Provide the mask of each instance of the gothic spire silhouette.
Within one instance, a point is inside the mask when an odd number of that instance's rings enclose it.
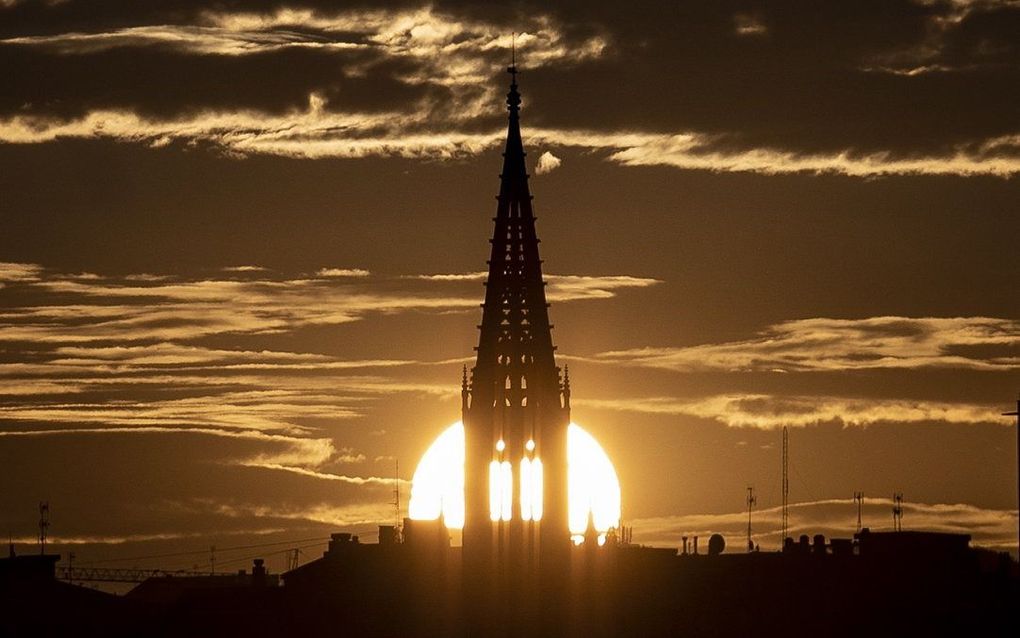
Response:
[[[520,110],[521,98],[516,81],[516,64],[507,68],[513,79],[507,97],[509,117],[497,209],[486,283],[486,293],[472,386],[474,399],[488,401],[503,398],[512,406],[518,406],[524,398],[539,400],[538,390],[549,391],[549,395],[558,395],[559,385],[544,287],[533,211],[520,126]],[[541,399],[556,398],[548,395]]]
[[[508,124],[491,246],[476,361],[462,400],[465,431],[465,523],[463,541],[466,579],[480,578],[479,574],[500,574],[502,584],[487,590],[498,600],[506,601],[500,592],[529,592],[537,596],[540,589],[556,586],[557,578],[567,570],[570,536],[567,518],[567,429],[569,422],[569,403],[555,358],[528,174],[520,124],[521,96],[518,90],[516,64],[510,64],[511,85],[507,94]],[[542,465],[540,521],[526,514],[521,500],[519,479],[526,466],[540,459]],[[494,466],[503,467],[513,478],[510,515],[491,509],[490,482]],[[487,584],[476,582],[484,590]]]

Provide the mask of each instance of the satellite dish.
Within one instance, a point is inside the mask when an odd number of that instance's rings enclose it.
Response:
[[[723,536],[717,533],[712,535],[709,540],[708,547],[708,551],[709,555],[719,555],[725,550],[725,540]]]

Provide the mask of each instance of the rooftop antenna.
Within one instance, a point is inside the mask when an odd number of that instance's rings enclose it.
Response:
[[[893,506],[892,510],[894,525],[894,531],[898,532],[902,532],[902,523],[903,509],[902,504],[903,498],[903,494],[899,492],[893,494]]]
[[[287,571],[292,571],[298,568],[300,564],[301,549],[296,547],[288,551],[286,555],[287,563]]]
[[[788,501],[789,489],[788,464],[789,459],[788,430],[787,426],[784,426],[782,432],[782,483],[781,487],[782,491],[782,537],[779,542],[783,544],[788,536],[789,526],[789,505]]]
[[[857,533],[860,533],[862,529],[862,514],[864,499],[864,493],[861,491],[855,491],[853,497],[857,507],[857,525],[856,529]]]
[[[394,498],[395,523],[394,533],[399,533],[401,522],[400,497],[399,482],[399,460],[395,458],[394,488],[393,492]]]
[[[40,555],[45,554],[45,550],[47,537],[47,530],[50,524],[49,521],[49,507],[48,502],[39,502],[39,511],[40,515],[39,524],[39,539]]]
[[[1020,472],[1020,395],[1019,393],[1015,411],[1003,413],[1003,416],[1016,416],[1017,438],[1017,458],[1018,472]],[[1020,474],[1018,474],[1018,508],[1020,508]],[[1018,527],[1018,550],[1020,550],[1020,527]]]
[[[748,513],[747,534],[747,545],[749,554],[754,550],[754,545],[752,539],[752,521],[751,516],[753,507],[756,503],[756,499],[753,486],[749,486],[747,489],[747,508]]]

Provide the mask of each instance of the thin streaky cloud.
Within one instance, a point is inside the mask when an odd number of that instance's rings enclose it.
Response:
[[[62,55],[88,55],[121,48],[137,49],[157,46],[195,55],[241,56],[291,48],[307,48],[349,50],[369,47],[364,43],[339,41],[316,35],[281,31],[273,32],[240,32],[223,28],[189,25],[154,25],[119,28],[111,31],[90,33],[72,32],[49,35],[25,36],[0,40],[0,45],[38,48]]]
[[[427,121],[427,109],[373,113],[325,111],[323,97],[312,93],[308,108],[280,115],[254,111],[204,111],[172,119],[153,119],[125,110],[92,111],[76,119],[62,119],[36,114],[16,114],[0,121],[0,143],[35,144],[75,138],[102,138],[161,145],[173,140],[209,142],[237,156],[268,155],[309,159],[330,157],[357,158],[386,156],[429,160],[477,156],[498,146],[504,134],[500,128],[481,133],[462,129],[455,120],[443,127]],[[719,135],[687,131],[674,134],[530,128],[529,143],[553,147],[573,147],[606,154],[606,160],[626,166],[668,166],[685,170],[774,174],[806,173],[872,177],[888,175],[990,175],[1006,177],[1020,172],[1020,155],[1015,135],[972,140],[947,154],[900,157],[887,152],[862,154],[849,150],[812,155],[771,148],[719,146]]]
[[[249,460],[236,463],[237,465],[272,470],[283,471],[298,474],[302,476],[329,481],[335,481],[355,485],[368,485],[393,487],[396,483],[394,478],[378,477],[360,477],[335,474],[317,471],[305,468],[285,465],[258,460]],[[402,487],[408,487],[411,482],[404,480],[399,480]]]
[[[357,268],[323,268],[316,271],[316,275],[323,277],[336,277],[340,278],[347,277],[355,277],[353,278],[367,277],[372,274],[368,270]]]
[[[653,414],[686,416],[712,420],[727,426],[739,428],[776,429],[786,426],[804,427],[827,423],[841,423],[848,426],[866,426],[885,423],[905,424],[939,422],[970,425],[983,424],[1002,424],[1001,411],[997,406],[964,403],[879,399],[866,399],[831,396],[802,396],[755,394],[724,394],[698,398],[654,397],[631,397],[616,399],[596,399],[578,398],[572,401],[578,407],[596,409]]]
[[[892,175],[988,175],[1007,177],[1020,172],[1020,160],[1014,147],[1011,154],[989,154],[973,151],[973,143],[961,144],[949,154],[897,157],[890,152],[858,153],[849,149],[829,154],[806,154],[772,148],[751,148],[738,151],[714,150],[711,137],[695,134],[661,136],[646,144],[613,152],[608,158],[625,166],[666,166],[687,170],[702,170],[716,172],[744,172],[770,175],[799,173],[844,175],[854,177],[876,177]],[[1001,137],[976,141],[981,148],[1003,147],[1004,143]]]
[[[215,513],[236,518],[272,519],[295,520],[332,525],[335,529],[363,525],[377,525],[379,521],[391,520],[392,514],[392,504],[381,501],[371,503],[357,503],[339,506],[332,504],[321,504],[310,506],[287,505],[221,504],[214,508]],[[392,478],[384,486],[392,488]],[[384,487],[380,485],[371,487]]]
[[[133,427],[102,427],[58,428],[31,430],[0,430],[0,438],[53,437],[59,436],[130,435],[198,435],[247,440],[255,442],[273,444],[280,446],[280,451],[258,457],[263,462],[271,462],[283,465],[291,465],[315,467],[330,461],[337,452],[329,439],[317,439],[266,433],[253,430],[239,431],[210,428],[135,426]]]
[[[38,280],[44,270],[42,266],[35,264],[11,262],[0,262],[0,282],[9,282],[32,281]]]
[[[685,372],[712,370],[741,371],[817,372],[886,369],[954,368],[993,371],[1005,371],[1020,368],[1020,358],[1010,352],[1020,346],[1020,321],[993,317],[908,317],[886,316],[860,319],[813,318],[789,321],[769,326],[753,339],[731,342],[680,347],[649,347],[600,353],[593,360]]]
[[[371,315],[405,312],[463,312],[477,308],[477,297],[465,291],[454,296],[426,283],[444,281],[440,276],[397,278],[405,284],[399,289],[384,284],[361,269],[324,269],[322,277],[307,279],[274,279],[256,276],[239,279],[218,279],[154,281],[118,280],[110,278],[75,280],[57,274],[20,282],[41,292],[59,296],[61,300],[40,305],[12,306],[0,312],[0,341],[69,344],[100,342],[126,343],[144,341],[180,342],[224,333],[281,334],[306,326],[343,324],[363,320]],[[562,302],[612,298],[618,290],[651,286],[658,280],[625,276],[598,276],[550,275],[549,298]]]
[[[187,55],[237,57],[290,49],[308,49],[340,53],[354,51],[374,53],[383,59],[413,61],[418,68],[405,70],[398,79],[409,84],[427,83],[472,88],[477,95],[479,83],[484,81],[495,57],[502,58],[512,43],[504,25],[445,14],[428,7],[413,9],[366,9],[329,13],[283,7],[272,13],[207,11],[200,14],[197,24],[160,24],[138,25],[91,33],[77,32],[24,36],[0,40],[0,46],[40,49],[62,55],[87,55],[117,49],[163,48]],[[550,14],[524,16],[517,25],[516,46],[527,58],[531,69],[557,62],[575,63],[603,56],[609,41],[604,33],[576,39],[566,37],[567,28]]]
[[[200,539],[208,538],[208,532],[187,532],[167,531],[167,532],[118,535],[47,535],[47,542],[53,546],[70,545],[120,545],[134,543],[149,543],[153,541]],[[227,536],[261,536],[285,533],[292,530],[280,527],[261,527],[249,529],[217,529],[215,534]],[[11,542],[17,545],[35,545],[39,540],[37,536],[26,537],[12,537]],[[87,565],[90,561],[75,562],[76,565]]]
[[[622,275],[565,275],[546,273],[543,277],[547,284],[547,298],[551,301],[568,301],[587,298],[610,298],[616,296],[616,291],[629,288],[644,288],[663,283],[659,279]],[[440,282],[484,281],[489,273],[478,271],[465,273],[441,273],[415,276],[417,279]]]

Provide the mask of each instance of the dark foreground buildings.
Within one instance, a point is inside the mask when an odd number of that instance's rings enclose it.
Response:
[[[1016,566],[1007,556],[971,549],[968,536],[919,532],[861,533],[852,539],[788,539],[782,552],[726,554],[721,536],[708,540],[709,553],[634,547],[611,535],[601,545],[591,524],[583,544],[572,545],[568,521],[567,431],[570,420],[570,383],[556,366],[520,129],[516,68],[508,97],[509,121],[476,364],[463,380],[465,475],[463,547],[452,547],[443,521],[406,521],[402,532],[383,526],[377,544],[362,544],[351,534],[335,534],[323,557],[282,575],[282,585],[258,563],[249,575],[152,578],[120,598],[60,582],[54,576],[55,556],[12,556],[0,560],[0,638],[27,636],[507,636],[940,636],[1013,635],[1018,627]],[[490,482],[520,475],[539,464],[539,490],[507,489],[497,505]]]
[[[365,636],[955,636],[1013,636],[1019,627],[1016,565],[1007,555],[970,548],[968,536],[922,532],[862,532],[853,540],[806,538],[789,542],[782,553],[688,554],[609,542],[604,547],[591,543],[569,549],[567,572],[558,581],[564,588],[540,602],[557,611],[531,626],[507,617],[507,605],[468,609],[478,599],[465,590],[462,548],[450,546],[445,530],[434,523],[410,522],[407,539],[398,543],[391,527],[382,529],[379,543],[364,544],[351,534],[335,534],[323,557],[282,575],[283,584],[255,573],[239,578],[152,578],[124,596],[114,596],[57,581],[52,570],[57,557],[32,556],[0,559],[0,636],[312,637]],[[493,615],[482,629],[473,623],[480,613]]]

